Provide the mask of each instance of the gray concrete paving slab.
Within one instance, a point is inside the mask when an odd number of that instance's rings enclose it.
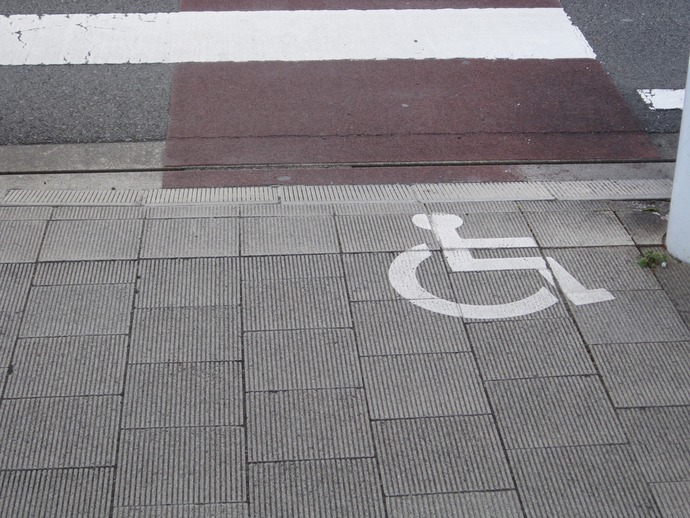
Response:
[[[355,332],[357,336],[360,356],[370,356],[446,352],[458,352],[469,351],[469,342],[461,319],[429,312],[415,306],[404,300],[397,301],[365,302],[352,303]]]
[[[4,396],[6,398],[107,395],[119,395],[123,391],[128,342],[127,336],[98,336],[51,338],[25,339],[18,340],[12,363],[14,373],[9,377]]]
[[[459,236],[466,239],[487,238],[507,238],[532,237],[532,233],[523,215],[516,212],[485,212],[483,213],[469,213],[462,216],[463,224],[457,231]]]
[[[513,485],[507,462],[491,416],[464,416],[424,419],[389,420],[374,422],[373,426],[384,489],[386,496],[398,496],[490,490],[511,489]]]
[[[570,448],[547,448],[514,450],[509,452],[510,461],[527,515],[537,517],[618,516],[660,517],[659,513],[650,491],[641,474],[635,458],[629,447],[625,445],[605,445]]]
[[[306,256],[302,255],[241,258],[241,268],[242,280],[248,283],[256,283],[317,278],[332,278],[345,276],[341,259],[337,254]]]
[[[447,213],[461,215],[465,214],[484,213],[511,213],[518,212],[519,208],[517,203],[513,201],[479,201],[457,202],[448,201],[450,202],[426,202],[426,208],[429,213]]]
[[[53,210],[52,217],[53,220],[116,220],[143,219],[145,216],[145,207],[119,207],[115,206],[111,207],[68,207],[57,207]]]
[[[667,482],[690,481],[690,438],[687,431],[690,426],[690,407],[668,407],[666,408],[640,408],[619,410],[618,414],[629,438],[631,446],[640,464],[647,481],[652,482]]]
[[[484,380],[517,379],[526,378],[595,374],[595,369],[577,329],[570,319],[562,318],[555,318],[467,324],[468,334]]]
[[[241,246],[242,254],[247,256],[260,255],[326,254],[339,252],[339,247],[334,219],[330,216],[295,216],[293,217],[277,217],[243,218],[241,224]]]
[[[271,461],[357,458],[374,456],[373,442],[371,436],[364,393],[362,389],[327,389],[317,390],[254,392],[247,395],[248,462]]]
[[[205,257],[239,256],[239,223],[237,218],[199,218],[197,219],[174,219],[146,220],[141,245],[141,257],[146,258]]]
[[[683,482],[661,483],[651,484],[653,494],[664,518],[682,518],[690,514],[690,480]]]
[[[626,211],[617,211],[617,215],[637,245],[663,245],[668,221],[666,217],[658,213],[644,211],[640,212]]]
[[[90,261],[68,262],[43,262],[37,264],[32,285],[37,286],[81,285],[90,284],[133,284],[136,280],[138,263],[133,260],[119,261]]]
[[[119,507],[195,504],[222,504],[247,501],[245,446],[245,435],[243,427],[217,427],[206,427],[122,430],[114,501],[117,513]]]
[[[49,220],[53,211],[52,207],[29,207],[0,207],[0,221],[14,221],[37,220]]]
[[[20,333],[20,337],[72,336],[86,335],[127,334],[130,328],[130,314],[135,288],[131,285],[116,284],[118,285],[100,285],[37,287],[31,291]]]
[[[46,221],[0,221],[0,242],[4,243],[0,251],[0,263],[22,263],[33,262],[36,260],[43,238],[46,225]]]
[[[21,313],[0,311],[0,366],[5,367],[9,367],[21,324]]]
[[[373,459],[339,459],[292,462],[250,464],[250,501],[254,515],[265,517],[300,516],[376,517],[386,516],[376,464]]]
[[[316,203],[295,203],[293,204],[264,204],[248,205],[240,207],[241,214],[244,218],[251,217],[271,217],[276,218],[289,217],[332,216],[334,213],[334,206],[330,204]]]
[[[594,305],[572,306],[572,312],[587,344],[645,342],[681,341],[690,339],[690,332],[679,316],[667,295],[662,290],[642,290],[638,291],[619,291],[611,292],[616,299]]]
[[[244,330],[249,331],[352,327],[352,322],[345,284],[343,278],[315,278],[296,280],[270,281],[262,283],[242,283],[242,294],[244,302],[242,309]]]
[[[114,477],[112,468],[83,468],[75,469],[0,471],[0,487],[4,496],[0,501],[0,515],[21,518],[30,518],[60,516],[87,516],[95,518],[106,518],[110,516],[112,487]]]
[[[502,436],[508,449],[553,447],[625,443],[626,439],[602,385],[596,377],[571,376],[541,379],[492,381],[487,383],[487,391],[492,404]]]
[[[249,506],[245,503],[231,503],[229,504],[204,504],[148,506],[122,507],[115,508],[113,518],[249,518]]]
[[[220,307],[191,307],[138,309],[134,311],[129,359],[129,363],[164,363],[187,362],[206,362],[236,360],[242,360],[241,317],[239,307],[218,306]]]
[[[31,285],[34,266],[29,264],[13,264],[0,264],[0,311],[7,311],[12,312],[23,309]]]
[[[403,214],[393,215],[368,215],[336,216],[336,220],[342,251],[347,253],[403,251],[418,245],[426,243],[430,249],[438,249],[439,245],[434,238],[432,232],[420,229],[413,224],[411,215]]]
[[[403,518],[407,517],[430,518],[442,516],[449,518],[461,518],[470,516],[480,518],[516,518],[524,516],[516,491],[503,490],[503,491],[456,493],[392,497],[387,498],[387,506],[390,518]]]
[[[682,263],[671,256],[662,248],[658,247],[642,249],[643,254],[649,251],[659,252],[666,254],[667,260],[667,266],[664,268],[659,268],[655,269],[654,273],[658,281],[665,291],[678,311],[685,312],[690,312],[690,264]]]
[[[333,205],[335,214],[343,216],[348,215],[364,215],[368,214],[383,215],[405,214],[412,215],[421,213],[425,213],[425,207],[422,203],[416,202],[390,202],[386,203],[367,204],[359,203],[339,203]]]
[[[524,214],[539,244],[545,247],[572,247],[630,245],[634,244],[625,229],[612,212],[538,212]]]
[[[609,210],[609,206],[605,201],[599,200],[535,200],[533,201],[518,201],[517,204],[522,212],[526,213],[535,212],[539,213],[544,212],[597,212]]]
[[[254,332],[244,334],[244,361],[247,391],[265,391],[362,387],[362,379],[354,334],[351,329],[318,329],[314,330]]]
[[[240,213],[240,206],[228,204],[214,204],[210,205],[184,205],[152,206],[146,207],[146,219],[172,219],[195,218],[219,218],[238,217]]]
[[[139,277],[138,292],[135,303],[137,308],[170,307],[233,306],[239,305],[240,300],[239,271],[237,258],[189,258],[187,259],[176,259],[141,261],[139,265]]]
[[[0,435],[3,439],[0,455],[0,470],[92,467],[111,466],[115,465],[120,407],[120,397],[105,396],[98,397],[42,398],[5,400],[0,407]]]
[[[53,221],[49,222],[39,259],[41,261],[76,261],[83,260],[136,259],[139,255],[139,245],[142,232],[143,222],[135,220],[84,220],[82,221]]]
[[[492,413],[472,354],[460,353],[458,354],[430,354],[368,357],[362,358],[362,370],[372,419],[386,419],[487,414]]]
[[[591,351],[601,373],[603,381],[616,407],[636,407],[682,405],[690,405],[690,380],[687,374],[690,370],[690,342],[673,342],[669,343],[612,344],[591,346]]]
[[[243,398],[243,382],[240,362],[205,362],[203,363],[176,363],[131,365],[128,370],[128,378],[124,398],[122,428],[156,428],[242,425],[244,421]]]

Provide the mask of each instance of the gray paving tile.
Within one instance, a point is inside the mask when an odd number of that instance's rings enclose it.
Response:
[[[450,278],[458,303],[483,306],[490,305],[499,305],[517,302],[533,295],[544,289],[549,291],[553,296],[560,299],[560,297],[542,276],[536,270],[520,270],[516,271],[488,271],[452,273]],[[521,316],[511,318],[520,319],[534,319],[568,317],[566,306],[560,301],[545,309]],[[474,253],[474,257],[481,258],[480,254]],[[465,318],[469,321],[476,321],[476,319]],[[497,316],[494,320],[503,319]]]
[[[657,248],[648,249],[644,248],[643,253],[649,250],[660,251],[667,254],[667,268],[656,268],[654,274],[678,311],[686,312],[690,312],[690,264],[681,263],[672,257],[669,257],[665,250]]]
[[[468,239],[477,238],[509,238],[532,237],[532,234],[523,215],[516,212],[512,213],[508,212],[498,212],[494,213],[470,213],[462,216],[463,224],[457,230],[458,235],[462,238]]]
[[[34,286],[77,285],[82,284],[120,284],[135,283],[137,274],[137,261],[82,261],[78,262],[38,263],[33,283]]]
[[[50,217],[53,210],[52,207],[34,207],[29,206],[25,207],[0,207],[0,221],[10,221],[33,220],[48,220]]]
[[[134,313],[129,363],[139,363],[194,362],[209,361],[242,360],[241,323],[240,307],[196,307],[137,309]]]
[[[352,301],[398,300],[402,297],[394,290],[389,280],[389,270],[398,253],[367,253],[365,254],[344,254],[343,259],[350,297]],[[416,271],[416,275],[420,285],[433,295],[444,299],[453,300],[454,296],[450,284],[444,259],[440,252],[433,252],[431,257],[420,264]]]
[[[382,474],[384,492],[388,496],[508,489],[513,487],[508,465],[497,434],[491,416],[464,416],[424,419],[414,419],[379,421],[373,423],[373,427]]]
[[[250,499],[253,516],[264,517],[281,517],[285,516],[306,517],[384,517],[385,512],[376,465],[374,459],[345,459],[341,460],[325,460],[255,464],[250,466]]]
[[[15,312],[23,309],[31,285],[31,281],[34,269],[33,265],[29,264],[13,264],[0,264],[0,311]]]
[[[352,307],[355,331],[357,335],[360,355],[365,356],[443,352],[461,352],[470,350],[468,339],[461,319],[434,313],[418,307],[407,301],[365,302],[353,303]]]
[[[128,430],[122,431],[115,495],[115,507],[151,506],[175,504],[209,504],[243,502],[247,501],[244,428],[239,427],[197,427],[191,428]]]
[[[601,288],[618,291],[659,289],[660,286],[651,270],[647,268],[643,268],[637,263],[641,256],[635,247],[608,247],[604,248],[556,249],[546,249],[543,254],[548,257],[552,257],[582,284],[589,289]]]
[[[313,330],[258,332],[246,333],[244,337],[245,352],[244,356],[247,391],[260,391],[333,388],[362,387],[362,382],[356,345],[353,332],[348,329],[321,329]]]
[[[572,307],[573,314],[586,342],[590,344],[615,343],[679,341],[690,339],[690,332],[680,317],[667,296],[663,291],[643,290],[645,291],[618,291],[612,292],[616,300],[599,303]]]
[[[46,221],[0,221],[0,263],[24,263],[36,261],[43,238],[46,225]]]
[[[20,335],[26,337],[119,334],[125,334],[129,332],[130,315],[134,292],[133,285],[119,285],[62,286],[52,287],[35,287],[31,291]]]
[[[374,456],[364,395],[362,389],[327,389],[319,390],[276,392],[255,392],[247,395],[247,420],[249,448],[249,461],[301,460],[364,457]]]
[[[21,313],[17,312],[8,312],[0,311],[0,367],[9,367],[16,340],[18,336],[21,323]]]
[[[663,215],[668,215],[670,204],[669,200],[640,199],[638,200],[609,200],[606,202],[610,210],[617,211],[623,211],[654,212]]]
[[[0,449],[0,470],[112,466],[115,462],[117,436],[120,410],[120,398],[111,396],[100,397],[4,400],[0,408],[0,435],[3,439]]]
[[[527,516],[550,518],[555,517],[612,516],[659,517],[659,515],[647,485],[644,481],[631,451],[627,446],[609,445],[571,448],[551,448],[516,450],[508,452]]]
[[[133,219],[144,219],[145,211],[144,207],[128,206],[93,207],[85,206],[57,207],[53,210],[52,220],[110,220]]]
[[[50,518],[60,516],[106,518],[110,516],[110,512],[113,478],[113,468],[88,468],[80,469],[14,471],[0,472],[0,494],[4,495],[0,500],[0,515],[15,518]]]
[[[426,243],[430,249],[440,249],[431,231],[424,230],[414,225],[411,215],[396,215],[370,215],[336,216],[338,231],[343,252],[374,252],[403,251],[415,246]]]
[[[333,206],[335,210],[335,215],[368,215],[405,214],[415,215],[413,214],[425,213],[425,207],[422,203],[414,202],[389,202],[387,203],[338,203]]]
[[[337,253],[339,249],[334,219],[329,216],[307,216],[305,217],[279,217],[245,218],[241,219],[241,245],[242,255],[248,256],[259,255],[281,255]]]
[[[44,243],[39,257],[40,261],[111,260],[116,259],[136,259],[139,254],[139,245],[143,222],[139,220],[85,220],[83,221],[51,221],[48,226]]]
[[[245,331],[318,328],[337,328],[348,327],[352,325],[345,284],[343,278],[316,278],[299,280],[269,281],[262,283],[243,283],[243,323]]]
[[[494,491],[490,492],[452,493],[445,494],[390,497],[386,500],[390,518],[434,518],[438,517],[457,518],[471,517],[484,518],[517,518],[523,515],[516,491]]]
[[[448,213],[458,215],[480,213],[511,213],[518,212],[518,204],[513,201],[472,201],[468,202],[432,202],[426,203],[426,208],[429,213]]]
[[[626,231],[612,212],[544,212],[540,213],[524,213],[540,245],[546,247],[613,246],[634,244]]]
[[[245,205],[241,207],[241,215],[244,217],[292,217],[315,216],[331,216],[335,213],[333,205],[320,203],[287,203],[277,204],[273,204],[257,204]]]
[[[100,336],[24,339],[18,341],[13,361],[13,374],[9,378],[5,393],[5,398],[101,395],[116,395],[122,394],[128,342],[127,336]]]
[[[685,518],[690,515],[690,481],[682,482],[662,483],[651,484],[652,492],[664,518]]]
[[[687,431],[690,427],[690,407],[668,407],[666,408],[642,408],[619,410],[618,414],[622,424],[630,440],[631,446],[640,464],[648,482],[658,482],[690,481],[690,436]]]
[[[602,386],[596,377],[564,377],[558,378],[531,379],[487,382],[487,389],[507,448],[532,448],[623,443],[626,438],[618,423],[613,409]]]
[[[245,503],[231,503],[229,504],[201,504],[179,505],[152,506],[122,507],[115,508],[113,518],[249,518],[249,506]]]
[[[518,201],[517,203],[523,212],[588,212],[609,211],[609,205],[604,200],[537,200],[533,201]]]
[[[240,299],[238,260],[233,258],[198,258],[194,259],[177,259],[144,261],[140,262],[140,271],[139,292],[136,299],[136,307],[143,308],[159,307],[210,306],[232,306],[239,305]]]
[[[662,245],[668,222],[666,218],[659,213],[643,211],[617,211],[617,215],[636,244],[641,245]]]
[[[162,428],[169,427],[243,425],[243,397],[241,364],[236,362],[143,364],[130,366],[125,392],[122,428]]]
[[[141,250],[141,257],[146,258],[206,257],[239,256],[239,220],[235,218],[199,218],[197,219],[152,219],[146,220],[143,234]]]
[[[172,219],[195,218],[214,218],[237,217],[240,213],[240,205],[224,204],[215,205],[211,204],[202,204],[200,205],[180,205],[158,206],[151,206],[146,208],[146,219]]]
[[[468,332],[483,378],[488,380],[526,378],[583,374],[594,374],[595,370],[577,329],[569,318],[502,321],[467,324]]]
[[[679,342],[675,343],[655,343],[619,344],[592,346],[591,350],[613,402],[618,407],[630,407],[680,405],[690,405],[690,379],[687,374],[690,370],[690,342]]]
[[[330,254],[328,255],[297,255],[254,257],[242,257],[241,262],[241,270],[242,280],[249,283],[261,283],[269,281],[340,277],[345,276],[341,260],[339,255]]]
[[[487,414],[491,412],[474,359],[470,353],[460,354],[436,354],[372,357],[362,358],[362,369],[372,419],[382,419]]]

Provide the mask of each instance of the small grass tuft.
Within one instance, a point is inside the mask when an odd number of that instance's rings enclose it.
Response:
[[[654,269],[659,266],[664,267],[666,266],[668,259],[667,255],[665,253],[654,251],[647,251],[644,255],[638,262],[640,266],[649,268]]]

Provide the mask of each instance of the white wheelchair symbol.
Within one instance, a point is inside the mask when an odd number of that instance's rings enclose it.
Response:
[[[505,258],[474,258],[471,253],[471,249],[537,248],[537,244],[532,237],[464,239],[459,236],[457,229],[463,225],[463,218],[452,214],[417,214],[411,219],[416,226],[431,231],[439,242],[448,265],[453,272],[467,272],[513,270],[537,270],[555,288],[557,282],[565,296],[577,306],[613,300],[613,295],[605,289],[587,289],[553,258],[531,257]],[[418,282],[416,271],[420,264],[432,255],[427,245],[423,244],[409,249],[395,258],[389,269],[389,281],[394,289],[413,304],[430,311],[456,317],[475,319],[499,319],[523,316],[544,310],[558,302],[558,298],[546,287],[527,297],[513,302],[495,305],[476,305],[459,303],[439,298],[425,290]]]

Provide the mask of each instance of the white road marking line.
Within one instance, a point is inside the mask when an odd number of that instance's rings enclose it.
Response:
[[[644,101],[653,110],[662,110],[681,109],[682,111],[684,101],[685,91],[684,89],[677,90],[667,89],[638,89],[637,91]]]
[[[0,65],[163,63],[200,62],[296,61],[475,58],[482,59],[560,59],[595,58],[595,54],[578,28],[573,25],[562,8],[509,8],[505,9],[450,9],[428,10],[195,12],[136,14],[13,15],[0,17]]]

